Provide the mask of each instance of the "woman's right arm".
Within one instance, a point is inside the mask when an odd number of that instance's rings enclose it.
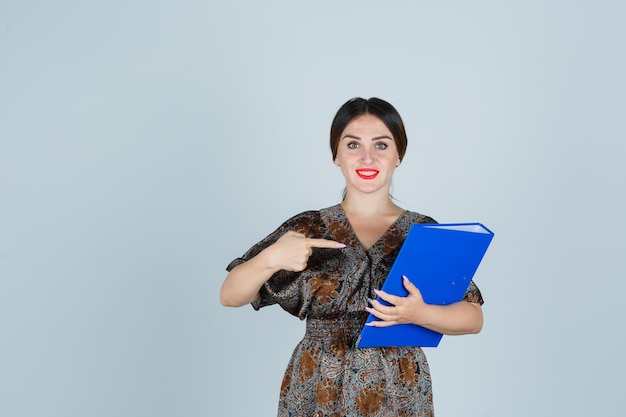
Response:
[[[270,246],[253,258],[233,268],[228,274],[220,290],[220,301],[223,306],[237,307],[242,306],[250,303],[259,297],[259,291],[261,287],[273,274],[279,270],[271,264],[271,252],[268,252],[272,246]]]
[[[227,276],[220,291],[220,303],[225,306],[238,307],[251,303],[259,297],[259,291],[263,284],[271,278],[274,273],[283,270],[298,272],[304,270],[314,247],[325,248],[341,248],[346,246],[332,240],[308,238],[302,233],[290,231],[283,235],[273,244],[269,246],[254,257],[232,269]]]

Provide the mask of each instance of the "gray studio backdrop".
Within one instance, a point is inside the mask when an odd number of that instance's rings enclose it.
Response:
[[[304,332],[303,323],[275,307],[262,310],[221,308],[217,295],[228,263],[292,215],[338,203],[344,185],[327,148],[328,129],[335,111],[347,98],[378,96],[391,101],[404,116],[410,139],[407,157],[395,176],[393,192],[403,206],[432,216],[441,222],[480,221],[495,231],[496,237],[475,278],[486,299],[484,331],[478,335],[445,338],[438,349],[428,349],[438,416],[622,416],[626,401],[622,392],[626,345],[623,339],[625,171],[626,55],[625,5],[620,1],[233,1],[1,1],[0,8],[0,415],[10,417],[127,417],[273,416],[282,374],[291,351]]]

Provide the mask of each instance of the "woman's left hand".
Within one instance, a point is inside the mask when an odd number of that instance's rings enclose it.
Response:
[[[383,300],[391,304],[389,307],[376,300],[370,300],[371,306],[365,309],[380,320],[374,321],[366,324],[375,327],[385,327],[397,324],[404,324],[408,323],[417,324],[421,324],[428,306],[423,300],[421,293],[417,287],[405,276],[403,276],[403,284],[408,293],[406,297],[397,296],[389,294],[381,290],[375,290],[375,293]]]

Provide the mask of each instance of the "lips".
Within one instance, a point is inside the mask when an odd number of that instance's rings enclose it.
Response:
[[[356,172],[359,177],[366,180],[371,180],[375,178],[378,175],[379,171],[374,169],[357,169]]]

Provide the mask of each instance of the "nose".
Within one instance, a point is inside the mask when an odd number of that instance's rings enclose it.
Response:
[[[370,149],[366,148],[364,148],[362,152],[361,158],[364,163],[369,163],[373,162],[373,157],[372,152]]]

